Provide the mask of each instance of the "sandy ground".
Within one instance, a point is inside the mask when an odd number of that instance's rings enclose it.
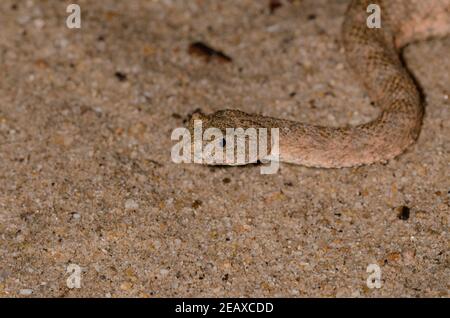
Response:
[[[346,67],[339,34],[347,1],[306,0],[284,5],[270,14],[268,1],[236,0],[182,0],[78,1],[82,10],[82,28],[70,30],[65,26],[67,1],[0,1],[0,296],[5,297],[68,297],[261,296],[356,296],[367,297],[392,296],[449,297],[450,281],[449,225],[450,99],[450,38],[432,40],[412,45],[405,50],[405,59],[426,94],[427,112],[420,138],[405,154],[387,164],[337,170],[314,169],[284,164],[276,175],[261,175],[259,166],[223,168],[171,163],[171,130],[182,126],[188,114],[198,108],[207,113],[232,106],[250,112],[334,126],[363,123],[377,116],[377,111]],[[189,43],[200,40],[234,58],[232,62],[208,61],[188,53]],[[367,288],[368,264],[377,264],[381,270],[381,289]],[[66,283],[70,263],[81,267],[81,288],[69,289]]]

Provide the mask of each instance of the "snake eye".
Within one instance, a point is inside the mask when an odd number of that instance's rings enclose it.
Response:
[[[220,145],[222,148],[226,146],[226,139],[224,138],[222,138],[221,142],[220,140]]]

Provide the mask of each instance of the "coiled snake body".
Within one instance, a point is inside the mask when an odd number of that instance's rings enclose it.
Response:
[[[337,168],[356,166],[386,161],[399,155],[416,140],[420,132],[424,111],[419,91],[411,76],[402,63],[400,56],[401,49],[410,42],[421,40],[434,36],[443,36],[450,33],[450,0],[352,0],[347,11],[342,30],[342,39],[348,64],[367,91],[372,101],[382,109],[378,118],[366,124],[336,128],[318,126],[292,121],[245,113],[238,110],[222,110],[210,115],[197,114],[193,119],[203,119],[203,128],[214,127],[224,130],[229,127],[256,128],[279,128],[279,161],[314,167]],[[381,9],[381,28],[368,28],[367,23],[367,9],[370,4],[377,4]]]

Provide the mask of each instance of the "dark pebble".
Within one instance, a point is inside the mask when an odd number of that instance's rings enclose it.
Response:
[[[202,42],[194,42],[190,44],[188,51],[189,54],[205,58],[208,63],[211,59],[214,59],[219,61],[222,62],[232,62],[232,58],[225,54],[221,51],[215,49]]]
[[[270,0],[269,5],[269,9],[271,14],[275,12],[278,9],[282,7],[282,4],[280,0]]]
[[[121,82],[123,82],[127,80],[127,75],[124,73],[120,72],[116,72],[115,75],[117,79]]]
[[[410,208],[406,206],[400,206],[402,207],[398,207],[397,210],[398,214],[397,215],[400,220],[408,220],[410,216]]]
[[[196,209],[200,207],[201,206],[203,202],[200,200],[195,200],[192,204],[192,208]]]

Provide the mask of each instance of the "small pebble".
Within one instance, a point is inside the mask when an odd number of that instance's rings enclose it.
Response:
[[[20,293],[20,295],[28,296],[32,294],[33,292],[33,290],[31,289],[21,289],[19,293]]]
[[[127,201],[126,199],[125,205],[125,209],[128,210],[135,210],[139,208],[139,204],[134,200],[132,199],[128,199]]]
[[[201,206],[203,202],[200,200],[195,200],[192,204],[192,208],[197,209]]]
[[[396,209],[398,218],[401,220],[408,220],[410,216],[410,208],[406,206],[401,206]]]
[[[34,20],[34,26],[39,29],[42,29],[45,25],[45,21],[41,19],[38,19]]]
[[[121,82],[123,82],[127,80],[127,75],[124,73],[120,72],[116,72],[115,75],[117,79]]]
[[[405,265],[410,265],[414,264],[415,256],[415,250],[411,249],[407,249],[402,252],[402,258]]]
[[[391,252],[386,256],[386,260],[390,263],[397,263],[401,260],[402,256],[399,252]]]
[[[232,58],[222,52],[212,48],[206,44],[202,42],[194,42],[190,44],[188,51],[189,54],[205,58],[208,63],[211,59],[214,59],[221,62],[232,62]]]
[[[292,289],[291,291],[291,295],[292,295],[296,296],[300,294],[299,290],[297,289]]]
[[[73,212],[72,215],[72,219],[77,220],[81,218],[81,215],[79,213],[75,212]]]
[[[120,287],[121,290],[127,291],[133,288],[133,284],[129,282],[125,282],[121,284]]]
[[[282,4],[280,0],[270,0],[269,5],[269,7],[270,13],[274,13],[275,11],[281,7],[282,7]]]

